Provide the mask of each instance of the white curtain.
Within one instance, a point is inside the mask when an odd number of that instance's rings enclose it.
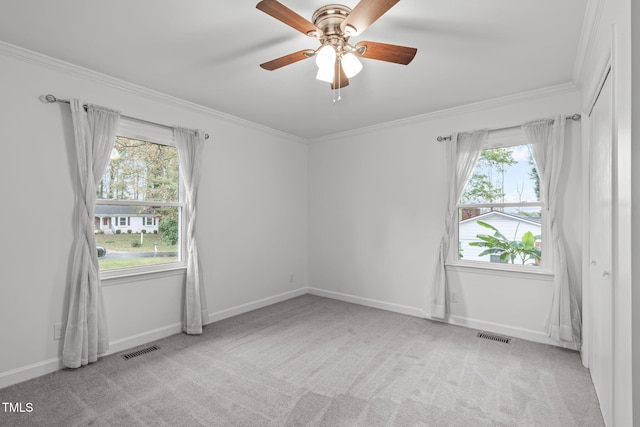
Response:
[[[76,368],[96,361],[99,355],[105,353],[108,348],[108,338],[105,312],[100,283],[98,262],[94,234],[94,211],[96,200],[96,188],[101,179],[110,157],[114,144],[120,116],[119,112],[89,105],[86,114],[82,102],[76,99],[71,99],[70,104],[72,115],[77,162],[78,178],[75,212],[76,219],[72,266],[69,287],[69,309],[63,348],[63,366],[70,368]]]
[[[430,295],[430,318],[444,319],[448,311],[447,290],[445,264],[451,255],[450,243],[454,229],[458,221],[458,212],[457,208],[458,202],[464,191],[466,184],[474,169],[475,165],[489,134],[489,130],[480,130],[476,132],[453,134],[450,142],[445,142],[445,174],[443,182],[447,190],[445,202],[446,209],[445,216],[444,231],[440,243],[435,273]]]
[[[581,315],[579,310],[577,285],[568,267],[562,231],[557,222],[558,189],[560,172],[562,168],[564,148],[565,126],[566,119],[563,115],[558,117],[530,122],[521,127],[531,145],[534,158],[540,178],[541,197],[546,209],[546,220],[549,225],[550,237],[550,243],[547,247],[552,248],[552,257],[551,261],[554,275],[554,287],[552,304],[547,323],[547,331],[550,338],[579,345],[581,341]]]
[[[187,227],[186,236],[186,249],[187,273],[185,287],[185,302],[183,324],[183,330],[188,334],[202,334],[202,325],[208,323],[208,312],[196,241],[196,211],[198,190],[201,173],[202,153],[204,146],[204,132],[174,128],[174,134],[179,157],[180,172],[185,192]]]

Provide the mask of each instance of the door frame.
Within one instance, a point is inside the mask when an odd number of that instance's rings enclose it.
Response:
[[[609,51],[596,84],[592,88],[587,107],[582,115],[582,138],[583,142],[582,157],[583,189],[583,221],[582,276],[582,331],[581,358],[584,367],[590,368],[592,351],[591,345],[592,341],[591,328],[592,319],[590,283],[590,263],[591,257],[589,245],[590,233],[590,193],[591,189],[589,180],[590,172],[592,138],[591,131],[591,115],[607,77],[611,78],[612,89],[611,98],[612,108],[614,108],[614,80],[611,51]]]
[[[591,115],[607,81],[610,87],[609,104],[611,127],[608,131],[611,143],[610,149],[611,163],[609,171],[610,175],[611,207],[611,258],[609,267],[612,275],[610,279],[610,304],[609,309],[610,317],[610,332],[611,340],[609,348],[605,351],[609,354],[611,375],[608,382],[609,395],[605,396],[599,394],[600,406],[608,409],[609,419],[605,419],[605,425],[615,425],[615,416],[616,374],[615,369],[616,351],[615,338],[616,324],[615,311],[616,301],[615,278],[613,274],[616,249],[615,242],[616,228],[615,221],[615,159],[616,155],[615,128],[615,79],[610,55],[609,56],[588,105],[585,124],[583,128],[585,145],[583,156],[584,186],[584,213],[583,224],[584,230],[582,270],[583,268],[583,345],[581,349],[582,360],[585,367],[591,368],[594,359],[593,334],[594,315],[592,308],[595,302],[591,296],[592,284],[591,261],[594,257],[591,253],[591,181],[590,177],[592,156],[593,138],[591,132],[592,120]]]
[[[631,38],[626,24],[621,26],[614,22],[607,27],[602,26],[601,45],[591,47],[588,54],[595,57],[595,66],[581,83],[583,117],[587,119],[583,127],[583,143],[588,150],[589,139],[585,131],[590,125],[587,114],[601,86],[602,77],[607,68],[611,67],[612,99],[612,227],[612,263],[611,280],[613,303],[613,351],[612,426],[632,425],[634,418],[634,401],[633,384],[634,350],[633,283],[634,260],[632,234],[628,231],[633,229],[633,193],[631,186],[633,175],[632,107],[631,74],[632,59],[630,46]],[[588,233],[588,185],[583,178],[583,215],[586,219],[583,225],[583,320],[585,326],[583,336],[584,345],[582,353],[584,366],[589,367],[591,319],[588,276],[584,274],[585,268],[589,266]],[[583,162],[583,177],[588,177],[588,164],[584,163],[591,153],[584,153]]]

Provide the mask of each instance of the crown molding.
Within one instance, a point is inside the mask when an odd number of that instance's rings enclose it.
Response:
[[[573,82],[569,82],[547,87],[477,102],[432,112],[401,119],[382,123],[370,126],[315,138],[309,140],[310,144],[345,138],[369,133],[391,128],[426,122],[458,115],[466,114],[493,108],[511,105],[525,101],[573,92],[578,90],[578,85]]]
[[[593,47],[603,12],[605,0],[588,0],[587,2],[579,44],[573,72],[573,81],[579,84],[583,83],[584,64]]]
[[[53,70],[62,72],[123,91],[157,102],[195,112],[204,114],[220,120],[247,128],[251,128],[277,137],[304,144],[309,144],[307,139],[294,135],[235,116],[173,96],[135,84],[86,68],[52,57],[11,44],[0,40],[0,55],[14,58],[26,62],[42,66]],[[215,137],[215,132],[211,132],[213,137]]]
[[[512,104],[528,100],[571,92],[578,89],[577,79],[571,82],[514,94],[418,115],[365,127],[308,139],[266,126],[176,97],[157,91],[52,57],[11,44],[0,40],[0,55],[11,57],[51,69],[69,74],[155,101],[194,112],[204,114],[220,120],[247,128],[254,129],[281,138],[306,145],[358,135],[365,134],[385,129],[392,128],[459,115]],[[583,28],[583,36],[588,35],[590,41],[579,44],[585,53],[580,53],[580,61],[584,61],[586,53],[595,35],[594,29],[602,8],[603,0],[589,0],[588,8],[590,27],[586,32]],[[216,132],[211,132],[214,138]]]

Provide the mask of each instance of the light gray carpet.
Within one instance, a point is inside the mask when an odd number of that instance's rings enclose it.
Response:
[[[515,339],[508,345],[476,338],[477,331],[309,295],[303,296],[209,325],[202,336],[176,335],[154,343],[162,349],[127,361],[117,355],[101,358],[97,363],[75,370],[64,370],[0,390],[0,402],[32,402],[34,411],[26,414],[6,414],[0,406],[0,424],[10,426],[307,426],[603,426],[598,404],[588,371],[582,367],[577,352]]]

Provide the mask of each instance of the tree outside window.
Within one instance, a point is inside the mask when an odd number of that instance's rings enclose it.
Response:
[[[96,245],[106,250],[98,250],[101,271],[142,267],[180,262],[180,225],[183,208],[180,198],[179,164],[177,150],[175,146],[119,136],[116,139],[109,164],[97,189],[96,216]]]
[[[539,176],[531,153],[523,135],[497,145],[492,145],[490,140],[487,146],[481,153],[459,203],[458,248],[458,260],[464,262],[471,262],[536,266],[542,264],[542,239],[543,231],[542,204],[540,198]]]

